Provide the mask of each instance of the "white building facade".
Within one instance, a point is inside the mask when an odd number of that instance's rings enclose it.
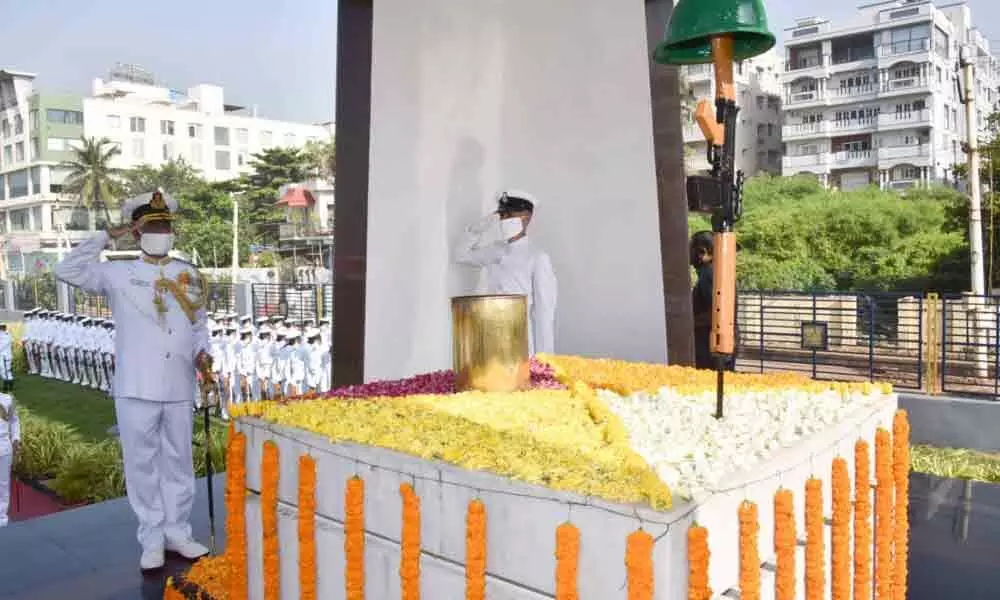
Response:
[[[112,165],[122,169],[143,165],[159,166],[172,159],[184,158],[209,181],[224,181],[249,171],[251,155],[272,147],[302,147],[311,142],[330,141],[333,125],[314,125],[259,118],[254,111],[224,103],[224,89],[214,85],[197,85],[183,92],[156,85],[148,76],[93,81],[92,96],[50,93],[35,87],[35,74],[0,69],[0,279],[8,273],[36,272],[51,267],[72,244],[87,236],[96,219],[78,204],[80,199],[63,191],[68,171],[59,164],[72,159],[82,137],[107,138],[120,146],[121,152]]]
[[[781,174],[781,135],[782,131],[781,88],[781,61],[777,52],[773,50],[760,56],[736,64],[734,72],[739,110],[736,138],[736,168],[742,170],[747,177],[762,173]],[[682,66],[682,76],[687,88],[681,92],[687,95],[684,104],[691,114],[684,116],[683,131],[686,169],[690,172],[708,169],[706,142],[692,115],[698,99],[707,99],[714,104],[715,92],[714,70],[711,65]]]
[[[856,23],[837,26],[823,19],[801,19],[788,33],[785,49],[783,140],[785,145],[782,174],[812,173],[829,186],[847,190],[876,184],[883,189],[901,189],[950,179],[954,165],[966,162],[961,146],[966,136],[965,106],[960,102],[955,76],[961,51],[975,62],[977,123],[981,131],[997,102],[1000,66],[983,34],[972,25],[970,9],[962,2],[939,7],[928,0],[898,0],[860,5]]]

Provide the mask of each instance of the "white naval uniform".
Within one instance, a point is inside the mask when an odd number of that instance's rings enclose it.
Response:
[[[12,363],[13,357],[12,338],[8,331],[0,331],[0,383],[5,382],[9,382],[13,380]]]
[[[273,395],[272,378],[274,359],[274,344],[273,340],[264,340],[258,339],[255,345],[255,369],[257,382],[255,390],[255,400],[260,400]]]
[[[32,316],[25,320],[22,336],[22,344],[24,348],[27,362],[28,373],[34,375],[39,372],[38,365],[36,364],[34,352],[34,339],[37,328],[37,319]]]
[[[557,280],[548,254],[536,247],[527,235],[512,243],[502,240],[480,245],[481,238],[489,231],[498,229],[499,216],[493,214],[467,228],[456,247],[455,260],[460,263],[485,268],[488,294],[515,294],[527,296],[529,323],[529,354],[554,353],[555,317],[557,298]]]
[[[239,380],[236,390],[237,398],[237,402],[245,402],[249,401],[254,397],[257,378],[256,377],[256,349],[252,338],[248,341],[242,341],[238,342],[236,355]],[[244,381],[246,386],[248,395],[244,398],[243,393]]]
[[[306,387],[314,391],[322,393],[328,391],[324,387],[324,373],[327,367],[327,361],[329,350],[320,341],[309,344],[303,348],[304,357],[306,360]]]
[[[294,386],[296,394],[301,394],[305,392],[304,387],[306,376],[306,367],[307,363],[304,351],[308,350],[300,341],[289,347],[287,358],[288,362],[287,373],[286,393],[290,393],[291,387]]]
[[[0,393],[0,527],[6,526],[8,522],[8,513],[11,483],[11,472],[13,457],[13,442],[20,441],[20,424],[15,409],[13,395]]]
[[[195,482],[192,457],[193,395],[196,385],[196,356],[209,347],[204,310],[198,310],[192,323],[170,291],[163,294],[166,310],[161,316],[154,303],[154,283],[163,276],[176,280],[183,271],[190,275],[192,289],[203,287],[203,281],[193,266],[179,261],[156,265],[141,260],[100,262],[100,254],[109,241],[108,233],[101,232],[79,244],[54,269],[58,279],[96,294],[107,295],[115,323],[115,353],[117,360],[113,384],[116,413],[123,453],[128,499],[139,521],[138,540],[145,550],[163,548],[165,542],[184,543],[191,538],[190,516],[195,497]]]

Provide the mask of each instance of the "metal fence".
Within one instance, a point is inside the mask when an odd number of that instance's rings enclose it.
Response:
[[[12,279],[13,297],[13,306],[20,310],[29,310],[37,308],[52,310],[57,308],[58,300],[56,280],[52,272]]]
[[[307,319],[333,318],[333,292],[331,284],[274,284],[264,283],[252,285],[252,305],[255,318],[278,315],[302,320]]]
[[[231,283],[225,282],[213,282],[211,281],[207,283],[207,290],[205,300],[205,307],[208,312],[231,312],[236,310],[235,286]]]
[[[885,381],[902,388],[921,389],[925,383],[924,297],[904,294],[759,292],[739,293],[737,311],[738,369],[746,371],[797,371],[816,379]]]
[[[70,303],[70,312],[81,315],[86,315],[90,317],[105,318],[111,318],[111,310],[107,298],[104,296],[90,293],[80,288],[70,287],[69,301]]]

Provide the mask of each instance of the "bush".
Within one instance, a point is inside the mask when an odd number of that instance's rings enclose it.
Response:
[[[120,445],[117,440],[109,439],[98,442],[88,442],[68,425],[38,416],[19,406],[18,413],[21,420],[22,434],[21,448],[14,466],[14,472],[24,480],[51,480],[50,487],[63,501],[73,504],[84,502],[100,502],[125,495],[125,482]],[[226,431],[224,426],[214,425],[211,445],[213,472],[218,473],[225,470]],[[195,472],[198,477],[205,475],[205,433],[197,428],[193,436],[193,452]]]
[[[22,341],[24,330],[24,322],[8,323],[8,332],[12,339],[12,369],[15,375],[20,375],[27,374],[27,360]]]

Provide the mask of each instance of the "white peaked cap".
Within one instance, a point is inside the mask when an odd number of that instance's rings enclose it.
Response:
[[[307,339],[315,337],[319,337],[322,335],[319,329],[315,328],[310,328],[305,331],[304,336]]]
[[[523,190],[515,189],[507,189],[500,192],[497,196],[497,200],[499,201],[505,193],[508,197],[519,198],[527,201],[532,204],[533,208],[537,210],[539,206],[539,202],[535,195],[532,194]]]
[[[175,199],[161,189],[160,189],[135,196],[124,201],[121,207],[121,215],[122,223],[132,223],[132,213],[138,208],[145,205],[150,204],[153,199],[154,194],[159,193],[162,197],[167,210],[172,215],[178,211],[179,205]]]

